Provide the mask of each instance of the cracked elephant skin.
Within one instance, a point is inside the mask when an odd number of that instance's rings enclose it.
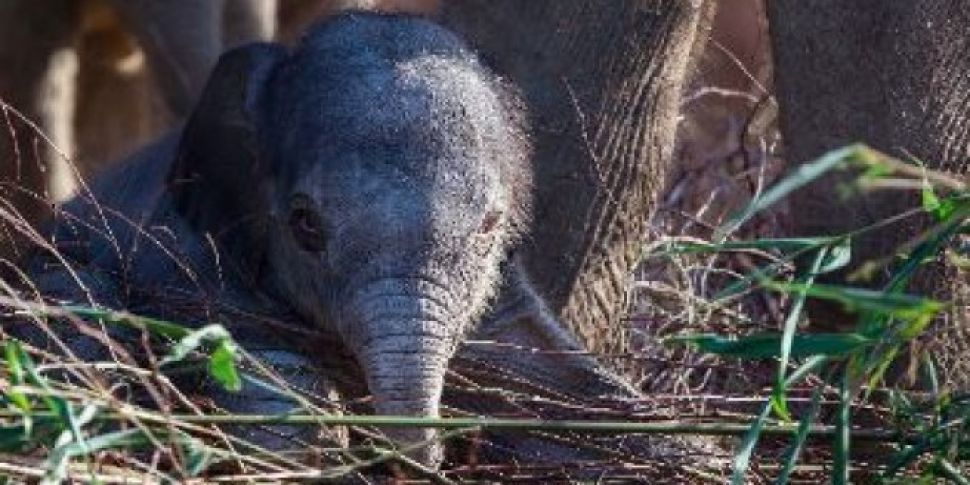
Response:
[[[904,160],[919,160],[929,168],[965,176],[970,158],[970,124],[966,123],[970,102],[970,0],[934,0],[903,2],[816,0],[811,1],[781,0],[767,3],[786,158],[796,166],[849,143],[862,142]],[[954,303],[925,333],[920,344],[935,361],[942,380],[955,389],[970,389],[970,368],[965,357],[970,349],[970,312],[968,274],[954,265],[939,260],[922,268],[907,291]],[[877,190],[847,199],[839,194],[849,176],[837,173],[792,195],[792,232],[795,236],[838,234],[865,227],[919,205],[919,194]],[[854,264],[894,255],[893,251],[931,226],[931,221],[912,218],[853,240]],[[809,308],[814,325],[824,331],[845,331],[855,321],[834,305],[819,304]],[[885,277],[879,275],[864,284],[878,287],[885,284]]]

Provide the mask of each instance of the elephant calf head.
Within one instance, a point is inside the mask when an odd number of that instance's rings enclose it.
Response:
[[[271,44],[253,44],[228,53],[219,62],[195,111],[187,124],[169,182],[177,211],[198,229],[214,235],[230,253],[238,268],[262,289],[294,307],[307,320],[338,333],[357,358],[365,374],[379,414],[437,417],[446,365],[464,336],[487,308],[502,279],[500,267],[526,218],[531,170],[517,103],[498,79],[484,68],[456,35],[422,18],[357,13],[340,16],[313,29],[293,51]],[[393,437],[404,444],[434,438],[433,430],[393,430]],[[424,462],[440,459],[434,446],[417,453]]]

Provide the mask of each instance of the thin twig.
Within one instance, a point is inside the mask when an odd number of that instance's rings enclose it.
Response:
[[[730,423],[667,421],[642,422],[562,420],[485,418],[437,418],[373,415],[319,415],[297,414],[273,415],[245,414],[211,415],[170,415],[166,417],[140,413],[140,417],[145,421],[161,421],[169,419],[177,423],[251,425],[312,425],[458,429],[465,428],[592,432],[613,432],[649,434],[741,435],[750,429],[750,423]],[[896,431],[881,429],[858,429],[853,431],[854,439],[888,441],[908,438]],[[764,434],[787,436],[797,433],[797,425],[766,425],[763,429]],[[835,427],[828,425],[814,425],[809,434],[815,437],[830,437],[835,435]],[[93,418],[100,421],[120,421],[130,419],[130,416],[117,413],[105,413]],[[0,410],[0,419],[14,419],[23,415],[17,412]],[[34,419],[57,418],[56,412],[33,412]]]

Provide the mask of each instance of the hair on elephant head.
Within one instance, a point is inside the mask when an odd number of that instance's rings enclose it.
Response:
[[[501,265],[526,224],[531,173],[528,145],[515,95],[494,75],[485,69],[457,35],[421,18],[356,13],[342,16],[313,28],[291,53],[278,45],[253,44],[223,55],[185,129],[169,182],[177,209],[195,228],[215,235],[229,250],[249,280],[295,308],[304,318],[338,333],[361,364],[379,414],[437,416],[447,364],[465,334],[488,307],[502,280]],[[434,437],[432,430],[393,430],[393,437],[408,444]],[[439,460],[437,447],[427,447],[416,454],[426,463]]]

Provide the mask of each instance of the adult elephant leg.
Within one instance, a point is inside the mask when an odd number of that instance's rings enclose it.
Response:
[[[159,22],[153,17],[127,10],[123,21],[106,1],[87,1],[83,13],[83,35],[79,48],[80,65],[78,106],[75,121],[79,170],[83,176],[89,176],[157,137],[179,120],[175,109],[186,102],[174,101],[189,95],[193,100],[199,85],[181,93],[173,93],[171,76],[178,71],[198,71],[186,77],[191,79],[206,75],[215,55],[230,48],[249,42],[271,40],[276,32],[276,0],[236,0],[223,2],[222,12],[194,5],[168,4],[154,0],[170,11],[174,20]],[[198,46],[178,41],[188,31],[194,32],[190,37],[211,42],[220,35],[217,45]]]
[[[74,126],[76,149],[75,161],[78,174],[85,180],[90,180],[98,172],[156,138],[174,122],[173,118],[145,66],[145,56],[136,39],[108,3],[103,1],[87,1],[82,14],[82,32],[78,45],[79,69],[77,84],[77,101],[74,116]]]
[[[618,319],[625,308],[627,283],[644,241],[646,222],[662,185],[673,146],[679,98],[696,36],[710,19],[710,5],[700,0],[563,1],[559,0],[456,0],[443,4],[443,21],[463,34],[486,59],[522,90],[530,113],[536,156],[534,223],[530,245],[525,250],[530,275],[551,309],[591,350],[607,352],[621,351],[627,342]]]
[[[258,41],[271,41],[276,36],[278,0],[230,0],[225,3],[222,21],[222,42],[224,50],[239,46],[246,43]]]
[[[174,7],[172,3],[155,0],[113,0],[113,4],[120,14],[126,25],[130,27],[147,57],[148,65],[156,79],[167,104],[176,117],[181,118],[187,116],[194,105],[211,70],[222,51],[221,28],[224,0],[215,0],[199,2],[180,2]]]
[[[54,106],[46,105],[41,100],[56,97],[44,91],[54,53],[68,49],[73,41],[77,14],[77,3],[70,0],[56,0],[48,2],[37,2],[29,0],[9,0],[0,3],[0,99],[19,113],[4,108],[0,117],[0,197],[4,211],[16,210],[31,224],[47,215],[48,208],[45,175],[51,148],[36,129],[38,125],[45,133],[54,127],[48,126]],[[0,252],[4,256],[16,256],[10,236],[17,231],[4,222],[4,229],[0,231]]]
[[[888,2],[877,0],[776,0],[768,3],[776,67],[776,84],[782,111],[782,126],[788,160],[799,164],[845,144],[860,141],[905,159],[914,156],[932,168],[964,174],[970,155],[970,39],[970,0],[920,0],[908,2]],[[918,194],[874,193],[841,200],[837,191],[845,175],[835,175],[794,195],[792,202],[794,231],[800,234],[840,233],[866,225],[918,205]],[[966,276],[939,264],[925,271],[916,281],[914,291],[933,293],[942,298],[961,297],[954,309],[934,330],[938,343],[951,342],[933,352],[943,357],[953,382],[966,389],[970,383],[970,372],[962,362],[970,336],[963,335],[967,328]],[[854,242],[858,260],[891,256],[893,249],[926,227],[926,221],[916,221],[903,231],[897,225]],[[813,318],[845,330],[844,316],[832,309],[816,307]]]

